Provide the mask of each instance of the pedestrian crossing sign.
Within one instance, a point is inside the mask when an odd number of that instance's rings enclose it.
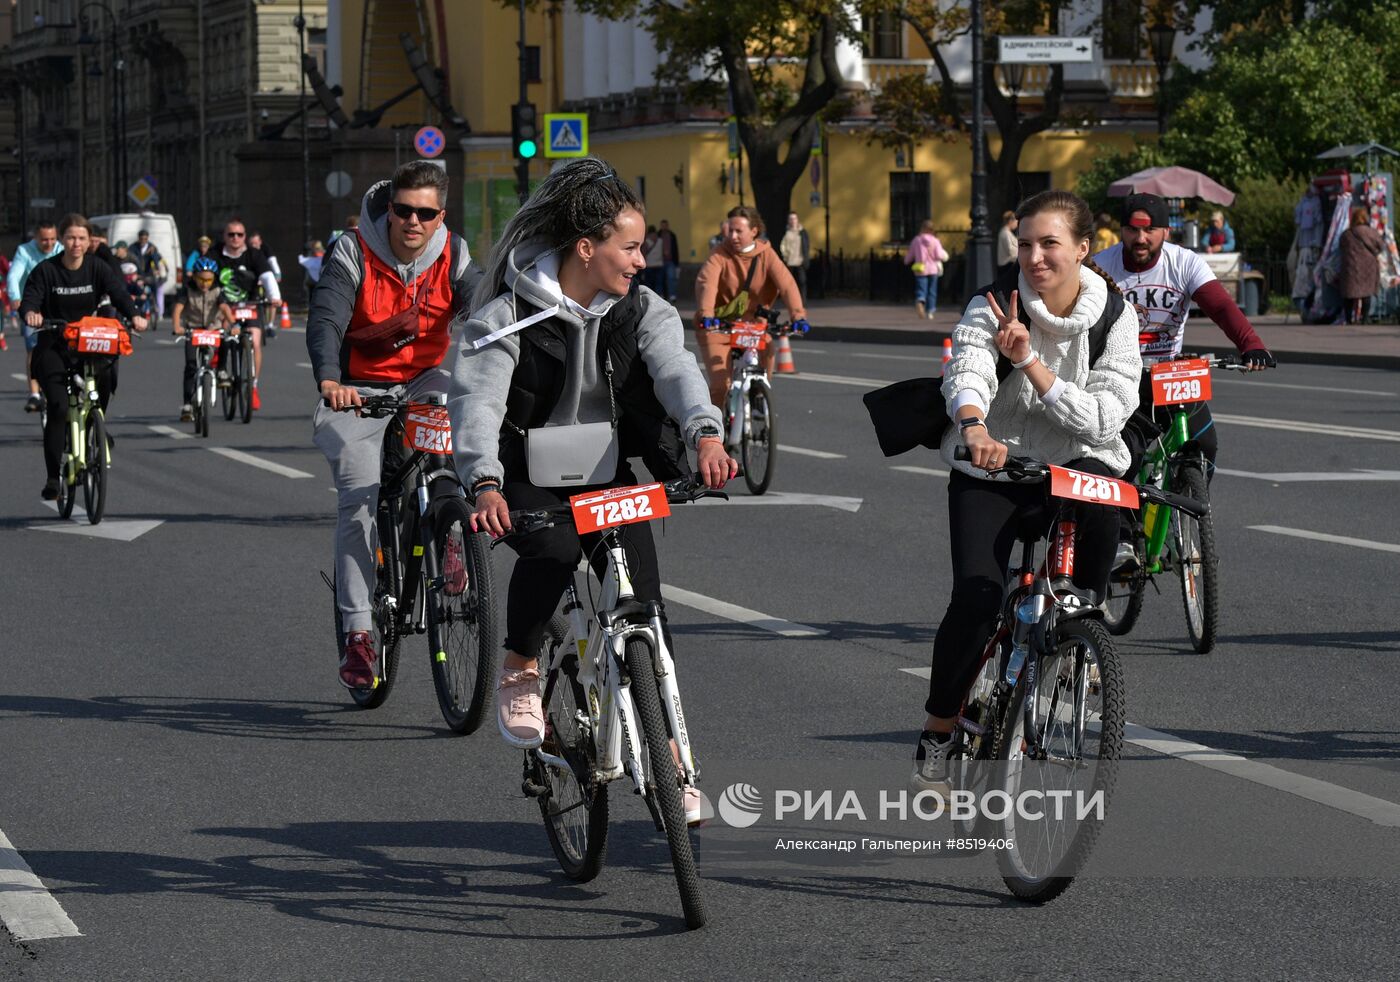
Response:
[[[588,129],[587,114],[579,113],[557,113],[545,115],[546,136],[544,156],[548,158],[560,158],[583,157],[588,155]]]

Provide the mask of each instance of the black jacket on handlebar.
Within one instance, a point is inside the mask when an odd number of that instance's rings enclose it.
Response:
[[[639,349],[637,334],[643,313],[638,285],[634,283],[628,294],[612,306],[599,325],[599,378],[606,378],[602,362],[611,355],[613,391],[617,410],[621,457],[641,459],[656,481],[669,481],[692,473],[680,429],[668,415],[655,394],[654,384]],[[502,431],[500,457],[508,471],[525,472],[525,442],[511,427],[527,430],[547,424],[565,386],[566,339],[558,322],[550,318],[520,334],[520,354],[507,397],[506,426]],[[525,317],[527,304],[517,301]]]

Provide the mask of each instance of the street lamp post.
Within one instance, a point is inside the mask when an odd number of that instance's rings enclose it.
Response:
[[[94,0],[80,6],[79,15],[85,22],[78,40],[79,45],[91,45],[98,42],[86,29],[86,12],[90,9],[100,10],[107,16],[111,30],[110,43],[112,78],[112,115],[113,137],[120,169],[110,160],[108,166],[112,168],[113,198],[113,212],[121,212],[123,205],[123,193],[127,185],[127,161],[125,103],[121,78],[125,68],[120,48],[117,21],[115,14],[107,3]],[[100,65],[94,63],[88,73],[90,77],[99,78],[103,75]]]
[[[311,240],[311,203],[310,180],[309,143],[307,120],[305,55],[306,49],[304,6],[303,0],[298,1],[298,16],[293,20],[299,37],[301,73],[299,103],[301,136],[303,217],[303,249]]]
[[[971,226],[968,243],[964,295],[970,298],[974,291],[992,280],[993,273],[992,254],[992,235],[988,225],[989,211],[987,199],[985,147],[984,94],[983,74],[984,68],[984,32],[982,0],[971,0],[972,90],[971,134],[973,163],[970,212]]]
[[[1176,28],[1169,23],[1158,23],[1149,28],[1148,33],[1153,58],[1157,71],[1157,86],[1156,97],[1158,116],[1158,135],[1166,133],[1167,118],[1164,87],[1166,72],[1172,60],[1175,37],[1177,33]]]
[[[1011,94],[1013,120],[1019,118],[1019,95],[1023,88],[1026,70],[1026,65],[1022,63],[1002,63],[1001,68],[1003,75]]]

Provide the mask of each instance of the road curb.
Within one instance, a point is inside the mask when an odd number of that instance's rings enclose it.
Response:
[[[926,345],[935,350],[941,348],[942,342],[951,333],[934,329],[863,328],[820,325],[812,328],[811,339],[815,341],[829,341],[847,343]],[[1370,355],[1344,352],[1271,349],[1281,364],[1307,364],[1338,367],[1356,367],[1400,371],[1400,355]],[[1192,344],[1192,351],[1216,354],[1236,353],[1235,346],[1228,344]],[[794,350],[798,360],[801,355],[800,343]]]

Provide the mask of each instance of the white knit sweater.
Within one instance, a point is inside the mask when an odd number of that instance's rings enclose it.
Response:
[[[944,461],[966,474],[985,479],[987,474],[966,462],[954,461],[953,450],[962,443],[956,420],[957,409],[972,403],[984,409],[990,434],[1008,447],[1010,453],[1062,465],[1079,457],[1103,460],[1119,476],[1129,465],[1129,453],[1119,433],[1137,405],[1142,363],[1138,343],[1139,324],[1136,311],[1129,304],[1109,330],[1105,349],[1092,371],[1089,367],[1089,330],[1103,313],[1109,292],[1102,276],[1081,266],[1081,293],[1071,314],[1064,318],[1053,316],[1022,274],[1019,279],[1019,318],[1029,329],[1031,349],[1058,379],[1044,397],[1038,396],[1023,372],[1013,370],[999,387],[996,375],[998,352],[993,339],[999,325],[985,297],[973,298],[953,332],[954,354],[946,368],[942,389],[953,422],[940,445]]]

